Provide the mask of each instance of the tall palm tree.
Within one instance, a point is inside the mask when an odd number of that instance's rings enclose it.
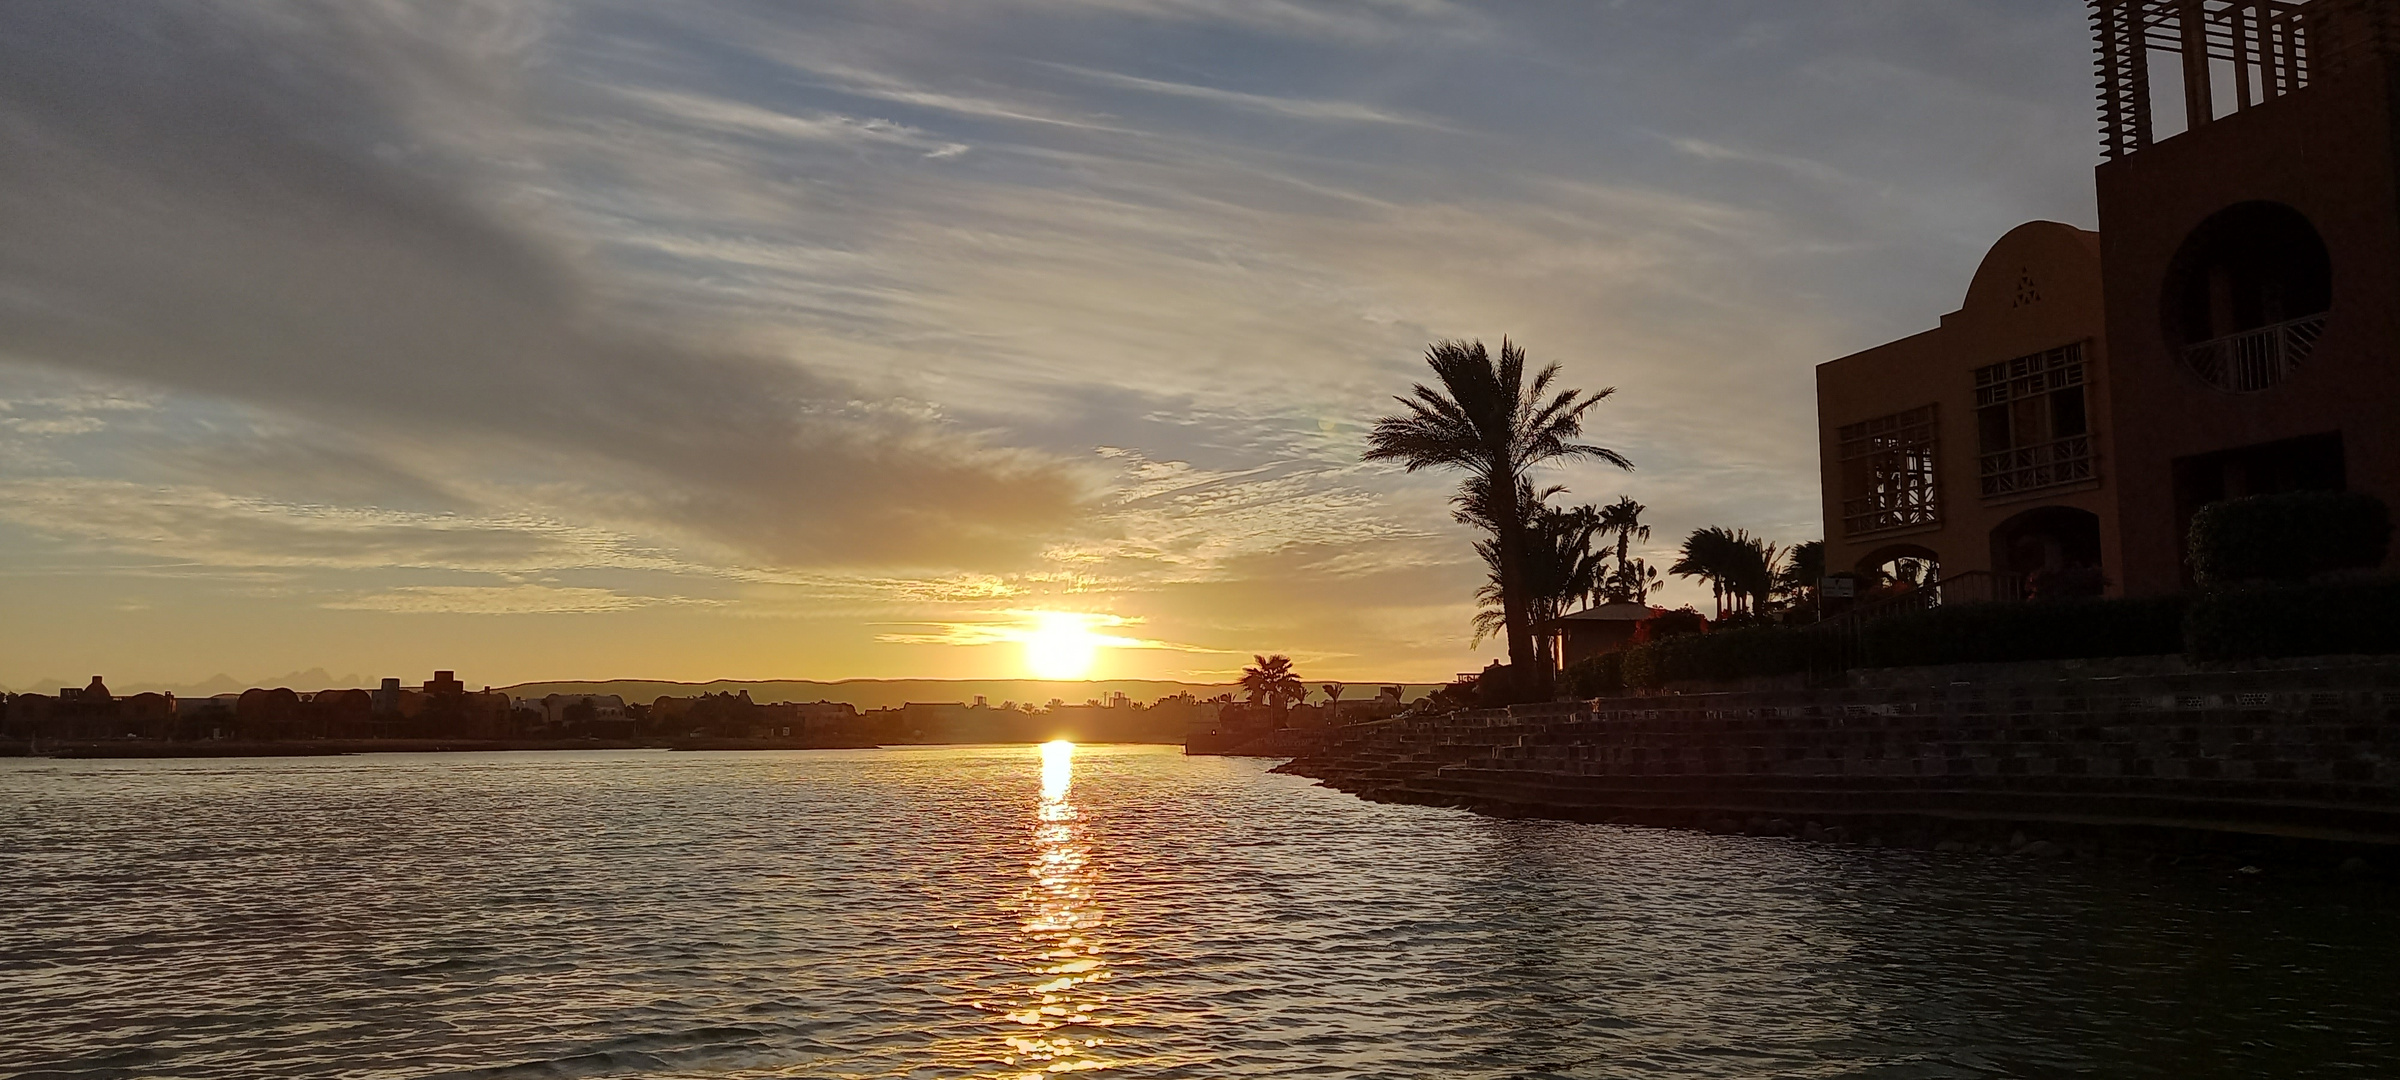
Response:
[[[1380,418],[1370,433],[1366,461],[1399,461],[1408,472],[1437,467],[1465,472],[1459,498],[1463,518],[1470,503],[1480,508],[1475,523],[1491,530],[1502,611],[1511,664],[1530,667],[1537,659],[1525,579],[1527,505],[1520,497],[1535,466],[1563,458],[1590,457],[1630,470],[1632,463],[1615,451],[1578,442],[1585,413],[1614,392],[1612,387],[1588,394],[1574,389],[1551,390],[1560,368],[1552,363],[1526,379],[1524,350],[1504,339],[1496,364],[1481,342],[1441,341],[1428,348],[1426,358],[1440,389],[1419,382],[1400,402],[1407,412]]]
[[[1286,655],[1254,655],[1255,666],[1245,668],[1239,684],[1247,695],[1250,705],[1259,704],[1262,698],[1279,710],[1291,702],[1306,695],[1306,687],[1294,672],[1292,661]]]
[[[1346,691],[1346,683],[1330,682],[1320,686],[1327,698],[1326,709],[1326,722],[1330,724],[1338,722],[1338,703]]]
[[[1545,506],[1536,498],[1526,527],[1525,592],[1530,620],[1538,627],[1547,627],[1566,614],[1571,606],[1598,591],[1606,564],[1605,551],[1594,551],[1593,541],[1598,534],[1598,511],[1590,506],[1562,509]],[[1498,544],[1488,539],[1475,545],[1492,574],[1477,596],[1483,607],[1475,619],[1476,641],[1506,628],[1500,583]],[[1552,658],[1550,633],[1546,628],[1536,639],[1536,658],[1547,665]]]
[[[1645,603],[1649,584],[1657,576],[1644,564],[1636,566],[1637,560],[1630,559],[1630,544],[1637,539],[1647,543],[1651,535],[1651,528],[1640,520],[1647,508],[1629,496],[1621,496],[1619,500],[1598,510],[1598,530],[1614,536],[1615,566],[1603,583],[1606,599],[1619,602]]]

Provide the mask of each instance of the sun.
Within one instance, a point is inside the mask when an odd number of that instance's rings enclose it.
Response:
[[[1024,638],[1026,667],[1037,677],[1058,680],[1080,680],[1089,674],[1106,639],[1092,631],[1090,617],[1069,613],[1044,612],[1035,614],[1035,623]]]

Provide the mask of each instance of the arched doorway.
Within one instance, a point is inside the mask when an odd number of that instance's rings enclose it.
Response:
[[[2024,511],[1997,525],[1991,532],[1992,564],[1997,575],[2007,575],[2022,583],[2023,591],[2039,597],[2098,595],[2105,587],[2098,516],[2090,511],[2064,506],[2045,506]]]
[[[1877,548],[1861,558],[1854,567],[1863,587],[1871,592],[1886,592],[1913,588],[1940,580],[1940,555],[1934,550],[1917,544],[1897,543]]]

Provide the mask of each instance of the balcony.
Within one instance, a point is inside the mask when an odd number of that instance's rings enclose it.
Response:
[[[2184,365],[2212,386],[2234,393],[2252,393],[2274,386],[2307,360],[2325,325],[2327,314],[2320,313],[2194,344],[2183,351]]]
[[[2088,481],[2096,476],[2090,435],[2084,434],[1982,454],[1980,458],[1980,489],[1982,497],[1989,499]]]

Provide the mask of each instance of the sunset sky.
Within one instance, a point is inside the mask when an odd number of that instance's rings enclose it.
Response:
[[[1477,565],[1445,505],[1453,480],[1358,464],[1366,428],[1418,376],[1429,340],[1510,335],[1582,387],[1617,386],[1588,433],[1640,467],[1559,469],[1577,502],[1631,495],[1652,507],[1654,563],[1695,525],[1742,527],[1784,543],[1819,537],[1811,366],[1932,324],[1956,305],[1985,247],[2025,219],[2092,224],[2090,47],[2081,0],[1679,0],[1453,4],[1440,0],[988,0],[210,3],[0,4],[0,685],[42,690],[104,672],[120,684],[261,678],[309,667],[417,680],[440,666],[477,685],[541,678],[999,677],[1026,674],[1025,631],[1067,625],[1101,636],[1095,676],[1226,679],[1256,652],[1287,651],[1311,678],[1442,679],[1503,651],[1468,645]]]

